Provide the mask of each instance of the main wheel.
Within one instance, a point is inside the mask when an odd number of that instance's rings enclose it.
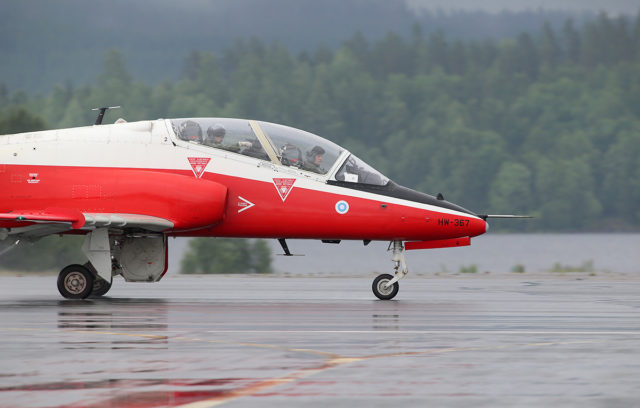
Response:
[[[100,277],[96,277],[98,278],[94,278],[94,282],[93,289],[91,293],[92,298],[93,297],[99,297],[105,295],[110,289],[112,285],[112,282],[108,282]]]
[[[388,282],[390,282],[393,278],[393,276],[389,274],[381,274],[375,278],[372,285],[372,289],[375,296],[382,300],[389,300],[395,297],[399,290],[399,285],[397,281],[392,286],[387,286]]]
[[[74,264],[66,267],[59,274],[57,282],[57,286],[60,293],[63,297],[70,299],[85,299],[90,295],[93,289],[94,281],[93,274],[88,269],[81,265]]]
[[[87,269],[92,273],[94,278],[94,282],[92,291],[90,295],[92,297],[100,297],[106,294],[110,290],[112,283],[105,280],[102,277],[98,276],[98,273],[90,262],[86,262],[83,266]]]

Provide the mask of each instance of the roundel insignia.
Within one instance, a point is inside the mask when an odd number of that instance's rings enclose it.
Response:
[[[346,201],[342,200],[336,203],[335,208],[336,212],[337,212],[340,214],[344,214],[348,212],[349,210],[349,205]]]

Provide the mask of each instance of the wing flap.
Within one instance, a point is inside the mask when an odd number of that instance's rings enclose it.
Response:
[[[169,220],[163,218],[145,215],[135,214],[103,213],[84,213],[85,221],[85,227],[89,227],[136,228],[156,232],[160,232],[165,231],[174,227],[174,223]]]

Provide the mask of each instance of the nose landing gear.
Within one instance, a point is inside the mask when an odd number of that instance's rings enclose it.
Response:
[[[382,300],[390,300],[395,297],[399,290],[399,286],[398,281],[406,276],[408,269],[405,261],[404,252],[404,247],[401,241],[397,240],[391,242],[390,247],[393,245],[393,251],[392,260],[395,264],[394,271],[395,269],[394,276],[387,274],[382,274],[375,278],[372,285],[372,289],[375,296]]]

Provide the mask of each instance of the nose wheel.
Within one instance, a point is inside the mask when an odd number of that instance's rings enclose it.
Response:
[[[373,282],[372,287],[373,292],[376,297],[382,300],[391,300],[396,296],[399,290],[399,286],[398,281],[406,276],[408,270],[403,253],[404,247],[401,241],[393,241],[391,245],[393,245],[393,253],[392,260],[395,264],[394,270],[394,275],[386,274],[382,274],[376,277]]]
[[[393,279],[393,276],[389,274],[381,274],[375,278],[372,285],[372,289],[375,296],[382,300],[389,300],[395,297],[399,290],[399,286],[398,282],[391,284],[388,283]]]

